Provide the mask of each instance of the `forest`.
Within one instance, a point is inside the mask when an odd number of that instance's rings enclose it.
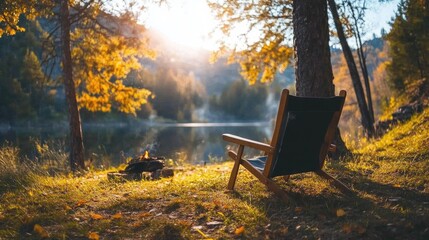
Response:
[[[398,0],[388,28],[370,34],[368,11],[375,6],[382,8],[393,1],[316,0],[312,2],[283,0],[257,1],[207,0],[205,5],[213,18],[214,27],[208,36],[218,36],[215,49],[209,49],[183,44],[144,23],[153,7],[177,8],[175,1],[94,0],[18,1],[7,0],[0,2],[0,167],[0,239],[320,239],[427,239],[429,235],[429,147],[429,0]],[[281,154],[263,148],[254,152],[223,141],[222,134],[233,133],[271,146],[276,151],[276,121],[283,88],[296,97],[329,98],[347,91],[338,126],[324,136],[336,147],[321,146],[320,170],[288,175],[284,178],[270,176],[274,170],[260,172],[270,180],[263,180],[246,166],[251,155]],[[328,182],[319,177],[322,166],[329,173]],[[134,170],[138,163],[160,170]],[[350,193],[344,193],[336,184],[337,179]]]

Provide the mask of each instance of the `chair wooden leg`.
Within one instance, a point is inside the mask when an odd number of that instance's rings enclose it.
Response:
[[[286,192],[272,180],[271,179],[267,179],[265,184],[269,190],[273,191],[276,194],[283,200],[287,202],[288,200],[289,202],[289,198]]]
[[[349,195],[353,193],[353,191],[345,185],[345,184],[338,180],[333,177],[324,171],[323,170],[319,170],[314,172],[316,173],[316,174],[323,178],[328,180],[329,183],[337,188],[342,192],[345,194],[349,194]]]
[[[235,184],[238,173],[239,168],[243,153],[244,147],[245,146],[240,145],[238,150],[237,154],[231,151],[229,152],[229,156],[235,160],[234,166],[232,170],[228,184],[227,189],[232,190],[234,189]]]

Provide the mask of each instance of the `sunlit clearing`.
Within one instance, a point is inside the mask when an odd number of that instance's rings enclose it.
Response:
[[[215,27],[215,19],[207,5],[206,1],[202,0],[182,0],[178,1],[173,1],[165,5],[160,6],[154,5],[148,8],[146,24],[149,29],[153,29],[161,33],[171,42],[179,45],[183,45],[197,49],[202,48],[209,49],[211,50],[216,48],[215,41],[209,37],[209,33]]]

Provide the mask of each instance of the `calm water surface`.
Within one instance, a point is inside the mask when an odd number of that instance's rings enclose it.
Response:
[[[231,133],[255,140],[264,141],[271,138],[272,127],[270,122],[255,122],[251,123],[184,123],[174,124],[162,123],[133,125],[117,124],[84,125],[83,130],[86,158],[90,157],[95,160],[108,159],[109,165],[116,166],[125,160],[123,158],[137,156],[147,150],[153,155],[161,156],[178,161],[182,161],[193,164],[201,164],[205,162],[226,160],[225,155],[226,144],[220,136],[224,133]],[[33,141],[47,142],[49,146],[58,150],[67,151],[68,146],[67,139],[68,131],[67,127],[59,128],[31,128],[9,128],[0,130],[0,143],[8,142],[19,147],[23,155],[27,155],[31,159],[38,155]]]

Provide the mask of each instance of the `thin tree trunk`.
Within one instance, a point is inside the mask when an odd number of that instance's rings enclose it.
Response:
[[[329,31],[327,9],[327,5],[326,0],[321,0],[305,1],[295,0],[293,3],[293,21],[294,41],[295,63],[296,85],[296,91],[298,96],[327,97],[335,95],[335,87],[333,83],[334,75],[333,77],[329,44]],[[338,129],[336,135],[334,142],[338,147],[338,151],[336,157],[349,153],[339,133]]]
[[[347,42],[343,29],[342,24],[339,17],[336,4],[334,0],[328,0],[329,5],[334,21],[337,31],[338,36],[342,47],[343,53],[347,63],[356,95],[356,97],[361,115],[361,122],[363,126],[368,137],[372,137],[374,134],[374,128],[373,123],[370,116],[367,103],[366,104],[365,96],[362,85],[356,65],[354,61],[353,55],[351,50]]]
[[[84,149],[80,117],[77,103],[75,86],[73,81],[72,68],[71,48],[70,37],[70,29],[69,8],[69,4],[68,0],[61,0],[61,30],[62,53],[63,77],[68,108],[69,117],[70,137],[70,166],[73,172],[79,169],[84,169]]]
[[[350,1],[346,2],[348,3],[352,16],[354,23],[355,32],[354,35],[356,41],[357,47],[357,51],[359,60],[360,68],[361,68],[365,86],[368,108],[371,120],[374,124],[375,120],[373,106],[371,90],[368,71],[367,69],[366,58],[363,50],[363,46],[359,29],[358,23],[358,19],[355,14],[353,7]],[[365,1],[363,6],[365,9]]]

